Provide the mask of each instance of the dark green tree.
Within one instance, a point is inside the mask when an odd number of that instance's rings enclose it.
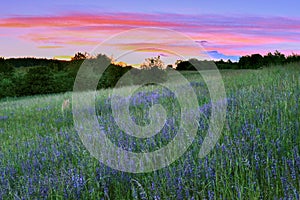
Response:
[[[72,58],[72,60],[84,60],[88,58],[88,53],[84,52],[86,53],[77,52]]]
[[[294,54],[294,53],[291,55],[287,56],[286,61],[286,63],[300,62],[300,55]]]
[[[11,75],[13,73],[14,69],[14,67],[10,64],[2,57],[0,57],[0,73],[6,74],[7,75]]]
[[[15,96],[15,85],[13,81],[8,77],[3,74],[0,73],[0,98]]]
[[[273,55],[270,51],[267,55],[264,56],[264,62],[265,66],[278,65],[280,65],[286,62],[286,60],[285,55],[276,50]]]
[[[259,54],[252,54],[250,57],[251,68],[253,69],[257,69],[263,67],[264,63],[263,58],[264,57]]]
[[[36,67],[29,69],[28,73],[26,75],[25,80],[26,78],[26,83],[27,93],[31,95],[40,94],[45,94],[54,92],[54,77],[52,72],[50,68],[45,66],[39,66],[41,67]]]

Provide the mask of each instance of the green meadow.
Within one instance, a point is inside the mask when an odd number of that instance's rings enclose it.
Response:
[[[53,94],[1,99],[0,107],[0,199],[190,199],[300,199],[300,132],[299,127],[300,111],[299,107],[300,97],[300,64],[288,64],[288,65],[252,70],[221,70],[227,97],[226,120],[219,140],[211,152],[205,158],[199,158],[198,153],[208,128],[211,109],[206,84],[198,73],[185,71],[181,73],[188,79],[198,98],[199,110],[202,112],[196,138],[183,156],[167,167],[148,173],[127,173],[109,168],[92,156],[82,143],[74,127],[72,112],[72,93]],[[138,152],[157,150],[170,142],[176,133],[180,120],[177,115],[180,111],[180,106],[171,91],[159,86],[147,85],[135,92],[132,98],[130,112],[135,122],[144,125],[149,122],[147,110],[153,105],[158,103],[165,107],[168,114],[167,125],[153,138],[143,140],[125,136],[116,125],[111,114],[110,95],[111,89],[97,91],[95,105],[99,123],[103,125],[107,135],[114,143],[123,148]],[[70,99],[71,106],[62,111],[62,104],[66,99]],[[181,86],[174,77],[174,84]],[[126,90],[126,86],[117,90]]]

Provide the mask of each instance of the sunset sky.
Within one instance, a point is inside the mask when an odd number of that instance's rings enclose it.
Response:
[[[232,0],[227,1],[215,0],[202,2],[198,0],[182,1],[172,1],[168,0],[162,1],[136,1],[130,0],[104,1],[87,0],[83,1],[71,0],[56,1],[44,0],[33,0],[21,1],[11,0],[1,2],[0,13],[0,56],[9,57],[28,57],[67,58],[79,51],[84,52],[90,52],[99,44],[113,35],[135,28],[155,27],[173,30],[181,33],[189,37],[197,44],[202,46],[212,59],[226,59],[237,60],[239,56],[255,53],[265,54],[277,50],[285,54],[300,53],[300,0],[277,1],[266,0],[262,1],[254,0],[250,1]],[[130,46],[143,47],[144,43],[134,37],[119,40],[114,46],[124,50]],[[174,44],[170,43],[157,43],[157,47],[161,49],[167,48],[168,45],[173,46],[179,41],[174,40]],[[155,37],[150,32],[143,35],[144,39]],[[185,50],[188,55],[188,46]]]

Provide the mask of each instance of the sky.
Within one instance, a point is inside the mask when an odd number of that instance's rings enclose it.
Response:
[[[182,41],[174,34],[163,31],[160,33],[159,29],[169,30],[185,36],[195,44],[199,46],[199,57],[205,51],[208,56],[213,59],[237,60],[241,56],[256,53],[265,54],[277,50],[288,55],[293,53],[300,54],[300,14],[299,10],[300,4],[299,0],[276,1],[266,0],[262,1],[254,0],[250,1],[232,0],[223,1],[219,0],[203,1],[196,0],[184,1],[175,1],[167,0],[161,1],[127,0],[105,1],[87,0],[83,1],[73,0],[54,1],[46,0],[30,0],[24,1],[10,0],[1,3],[0,12],[0,57],[39,57],[63,59],[68,59],[78,51],[82,52],[95,53],[95,48],[104,43],[108,50],[112,45],[117,55],[112,56],[119,57],[129,51],[136,52],[126,58],[129,59],[151,56],[158,54],[165,58],[171,57],[171,53],[166,50],[174,50],[176,54],[194,56],[195,50],[194,45]],[[137,28],[157,28],[158,31],[144,31],[139,36],[132,32]],[[166,39],[155,39],[162,34],[167,34]],[[131,59],[131,64],[138,61]],[[105,47],[100,50],[106,51]]]

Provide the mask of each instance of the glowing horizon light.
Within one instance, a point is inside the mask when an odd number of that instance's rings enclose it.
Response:
[[[63,55],[59,55],[61,56],[54,56],[53,59],[58,60],[71,61],[73,56]]]

